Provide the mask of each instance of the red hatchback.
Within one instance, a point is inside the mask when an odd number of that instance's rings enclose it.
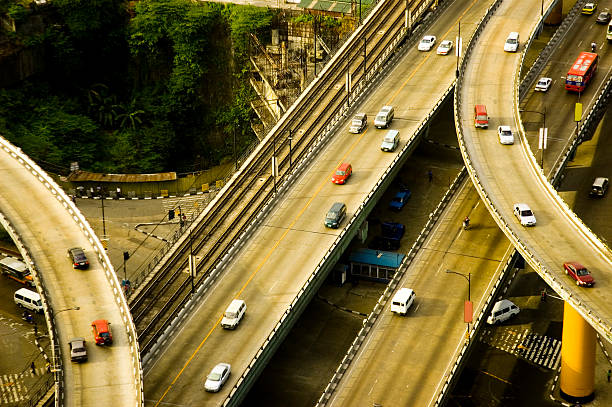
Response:
[[[563,264],[565,271],[565,273],[570,275],[576,282],[577,286],[584,286],[589,287],[595,284],[595,282],[593,278],[589,272],[584,266],[579,263],[575,262],[567,262]]]
[[[352,173],[352,167],[350,163],[342,163],[336,170],[336,171],[332,177],[331,181],[335,184],[345,184],[347,180],[350,176]]]

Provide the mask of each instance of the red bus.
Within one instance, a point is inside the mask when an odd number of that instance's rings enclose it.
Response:
[[[581,52],[577,59],[568,72],[566,78],[565,89],[570,91],[581,92],[585,89],[591,78],[597,69],[598,59],[598,54],[589,52]]]

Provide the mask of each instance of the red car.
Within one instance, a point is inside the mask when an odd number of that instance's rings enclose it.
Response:
[[[335,184],[345,184],[347,180],[350,176],[352,173],[352,168],[350,163],[343,163],[339,165],[339,166],[336,170],[336,171],[332,177],[331,181]]]
[[[584,286],[589,287],[595,284],[595,282],[593,278],[589,272],[584,266],[579,263],[575,262],[565,262],[564,265],[565,273],[570,275],[576,282],[577,286]]]

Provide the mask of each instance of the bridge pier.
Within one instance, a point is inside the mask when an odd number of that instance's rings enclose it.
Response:
[[[560,393],[565,400],[572,402],[587,402],[594,399],[595,363],[596,341],[596,332],[569,303],[564,302],[564,311],[561,356]]]

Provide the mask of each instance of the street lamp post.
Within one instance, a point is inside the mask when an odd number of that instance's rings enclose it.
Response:
[[[78,310],[81,308],[78,306],[73,306],[75,307],[71,307],[59,310],[60,311],[54,312],[52,311],[51,313],[53,317],[57,316],[59,313],[71,310]]]
[[[105,221],[104,202],[105,197],[104,195],[104,191],[103,187],[99,186],[98,185],[97,189],[100,194],[101,198],[102,221],[103,231],[103,237],[106,237]]]
[[[471,272],[467,275],[450,270],[447,270],[444,272],[458,275],[466,279],[468,283],[468,298],[465,304],[464,309],[464,319],[467,324],[467,337],[468,343],[470,340],[470,323],[472,319],[472,314],[471,291]],[[469,310],[469,315],[465,315],[467,310]]]
[[[545,119],[546,119],[546,108],[544,105],[544,111],[542,112],[530,110],[520,110],[520,112],[524,112],[540,114],[543,118],[543,124],[540,129],[539,138],[539,142],[538,144],[541,151],[541,158],[540,162],[542,170],[544,170],[544,152],[547,147],[547,131]]]

